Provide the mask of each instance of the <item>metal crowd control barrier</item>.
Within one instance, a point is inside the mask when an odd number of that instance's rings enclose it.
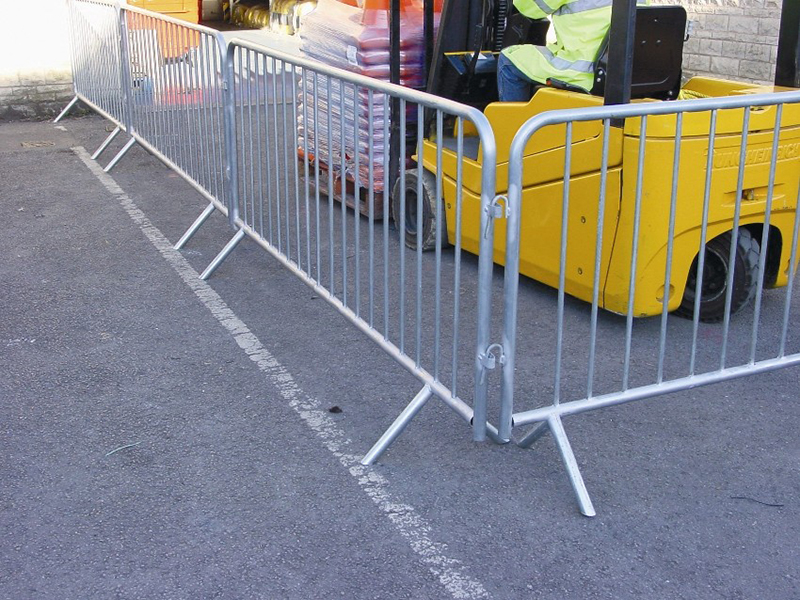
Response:
[[[492,129],[480,111],[450,101],[241,42],[226,46],[218,32],[137,8],[87,0],[69,0],[70,14],[82,16],[102,7],[105,17],[101,46],[114,48],[101,62],[116,78],[108,93],[113,111],[103,110],[95,88],[108,77],[81,58],[73,60],[77,97],[119,126],[93,155],[97,157],[123,128],[132,137],[104,169],[110,170],[135,142],[146,148],[209,200],[209,204],[175,246],[180,249],[216,209],[227,215],[237,234],[200,276],[207,279],[245,236],[251,237],[421,381],[422,389],[363,460],[365,464],[373,463],[431,398],[438,397],[473,427],[474,439],[497,438],[495,428],[487,423],[485,363],[489,337],[491,258],[494,228],[490,207],[495,192],[495,147]],[[484,165],[478,190],[484,251],[477,263],[469,255],[462,262],[461,235],[462,169],[453,184],[456,218],[449,241],[456,250],[444,252],[444,202],[434,202],[438,242],[434,257],[408,249],[390,227],[388,177],[390,101],[399,104],[400,153],[409,163],[414,152],[420,166],[407,174],[400,164],[399,214],[423,214],[424,160],[432,161],[438,174],[434,189],[424,191],[442,197],[441,165],[446,156],[460,165],[470,151],[480,152]],[[74,57],[92,57],[83,29],[73,28]],[[461,279],[465,260],[481,284],[464,287]],[[406,177],[418,182],[407,201]],[[472,406],[461,398],[473,393]]]
[[[486,423],[486,381],[473,376],[481,367],[478,357],[488,345],[493,224],[488,214],[495,187],[495,150],[492,129],[479,111],[447,100],[240,41],[230,42],[227,57],[234,110],[234,132],[230,139],[231,163],[237,176],[231,180],[233,204],[228,218],[238,231],[201,276],[208,278],[245,236],[252,238],[423,383],[422,389],[363,460],[365,465],[375,461],[432,396],[438,397],[466,421],[474,423],[474,437],[481,440],[497,431]],[[469,123],[483,155],[481,204],[487,233],[482,242],[486,248],[479,265],[469,265],[485,285],[465,290],[461,283],[462,255],[460,236],[462,174],[457,174],[454,252],[443,253],[443,202],[436,203],[438,238],[434,257],[422,253],[421,227],[417,228],[417,250],[409,250],[390,226],[388,179],[390,104],[395,98],[399,105],[400,157],[414,152],[418,166],[407,173],[401,168],[398,191],[399,215],[415,210],[420,221],[423,214],[423,162],[429,157],[440,167],[446,151],[460,163],[465,157],[465,127]],[[474,386],[474,409],[462,399],[462,389]],[[413,203],[406,193],[406,178],[416,178]],[[437,167],[436,195],[442,197],[442,172]],[[474,319],[463,319],[464,305],[474,315]],[[436,151],[426,149],[425,139],[432,139]]]
[[[95,159],[108,145],[121,130],[130,131],[130,113],[126,98],[119,24],[119,8],[116,3],[103,0],[68,1],[67,6],[71,45],[71,62],[75,96],[54,121],[60,121],[76,104],[79,100],[116,125],[113,132],[93,155]]]
[[[800,91],[685,101],[648,103],[547,112],[531,119],[516,133],[510,153],[503,340],[504,363],[499,437],[509,439],[513,426],[537,425],[516,443],[526,448],[549,430],[555,439],[583,515],[595,513],[562,423],[562,417],[800,364],[792,294],[798,261],[800,142],[796,109]],[[519,306],[535,295],[520,293],[520,262],[522,235],[527,246],[534,242],[536,224],[549,219],[556,222],[551,265],[540,266],[558,293],[542,306]],[[547,153],[531,156],[537,133],[555,131],[562,131],[563,183],[550,194],[536,183],[532,166]],[[701,322],[701,300],[717,302],[721,323]],[[682,306],[685,320],[669,314],[676,304],[672,289],[682,289],[685,282],[690,291]],[[535,314],[535,331],[518,337],[518,314]],[[655,317],[633,320],[651,290],[660,307],[647,312]],[[586,154],[587,136],[576,133],[592,121],[596,126],[594,155]],[[750,304],[739,286],[747,269],[757,281]],[[695,258],[687,278],[686,269],[677,267],[688,251]],[[644,255],[656,238],[665,240],[653,257]],[[622,317],[597,309],[614,303],[613,293]],[[515,396],[527,404],[532,398],[534,408],[516,408]],[[574,301],[566,295],[583,295],[591,304]],[[625,129],[611,128],[612,121],[625,119]],[[744,308],[732,318],[733,307],[744,302]],[[726,263],[736,268],[714,272]],[[550,402],[538,399],[552,393]]]
[[[457,103],[239,41],[226,46],[218,32],[135,8],[97,0],[68,0],[75,96],[57,121],[80,99],[117,126],[94,154],[96,158],[122,129],[132,137],[105,169],[109,171],[135,142],[149,150],[210,201],[176,246],[180,249],[216,209],[225,214],[237,232],[201,275],[209,278],[245,236],[253,239],[420,381],[422,389],[362,460],[372,464],[432,397],[437,397],[473,426],[474,440],[510,441],[513,426],[539,424],[516,443],[526,448],[548,430],[554,435],[584,515],[595,514],[562,423],[564,416],[800,364],[800,352],[792,350],[792,295],[798,258],[798,176],[795,171],[800,151],[800,120],[795,109],[800,92],[547,112],[530,119],[515,136],[510,152],[506,234],[494,248],[494,219],[500,216],[496,186],[496,146],[491,126],[482,112]],[[742,298],[737,267],[718,279],[722,325],[701,322],[704,284],[719,265],[738,261],[755,281],[754,302],[731,318],[751,297]],[[545,155],[525,153],[537,134],[554,126],[564,128],[564,146],[546,158],[564,161],[564,181],[554,183],[551,171],[529,168]],[[491,344],[492,270],[494,253],[506,260],[502,344]],[[558,289],[552,317],[520,289],[520,264]],[[487,371],[495,352],[503,365],[499,428],[487,423]],[[390,117],[399,118],[399,180],[396,194],[389,189]],[[546,363],[552,358],[552,402],[515,410],[515,390],[536,396],[547,389]],[[732,214],[730,231],[717,235],[721,169],[728,179],[721,204]],[[423,253],[423,218],[434,217],[435,253]],[[535,320],[536,335],[517,336],[520,307]],[[679,321],[668,315],[685,286],[692,301],[679,307],[692,321]],[[704,167],[703,181],[681,182],[681,172]],[[680,160],[685,124],[694,160]],[[552,243],[533,258],[528,254],[538,235]],[[690,245],[696,259],[682,271],[675,266]],[[465,211],[480,241],[461,235]],[[645,251],[659,235],[665,246],[644,261]],[[390,197],[395,203],[401,226],[390,226]],[[580,127],[599,120],[593,142]],[[641,309],[639,302],[646,295],[661,308]],[[655,205],[663,209],[644,224],[641,217]],[[598,360],[598,356],[612,356],[623,347],[621,362]],[[763,206],[761,221],[752,220],[752,206]],[[590,306],[571,301],[566,294],[586,297]],[[634,315],[659,313],[661,319],[635,319]],[[770,165],[755,178],[748,168]],[[696,224],[686,229],[687,205]],[[478,257],[461,252],[468,242]],[[543,231],[556,215],[558,225]],[[646,160],[656,153],[656,169]],[[627,315],[621,319],[600,307]],[[654,289],[652,273],[661,273]]]

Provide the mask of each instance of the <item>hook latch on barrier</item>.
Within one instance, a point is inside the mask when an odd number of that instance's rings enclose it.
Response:
[[[506,362],[506,358],[501,344],[496,343],[489,346],[484,353],[479,354],[479,360],[481,367],[481,374],[480,383],[484,384],[487,370],[494,370],[498,364],[502,367]]]
[[[509,213],[509,205],[507,196],[503,195],[498,195],[493,198],[491,203],[485,209],[490,218],[487,222],[484,234],[484,238],[488,237],[489,229],[493,219],[508,217]]]

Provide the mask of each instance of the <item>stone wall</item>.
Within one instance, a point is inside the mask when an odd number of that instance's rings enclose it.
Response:
[[[36,0],[36,2],[12,3],[17,7],[13,10],[7,5],[0,21],[0,120],[27,118],[42,118],[56,114],[72,96],[72,92],[65,0]]]
[[[782,0],[678,0],[652,0],[652,4],[680,4],[686,8],[691,25],[690,36],[684,47],[684,76],[703,75],[762,83],[771,83],[774,78]]]

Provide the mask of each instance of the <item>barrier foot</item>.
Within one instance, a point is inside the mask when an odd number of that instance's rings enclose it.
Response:
[[[121,130],[121,128],[117,126],[91,156],[91,160],[96,160],[98,157],[108,146],[118,134]]]
[[[516,443],[520,448],[528,448],[535,442],[550,430],[548,422],[544,421],[535,425],[532,430]]]
[[[226,245],[222,250],[212,261],[199,277],[203,280],[207,280],[215,271],[235,248],[238,244],[246,235],[243,229],[240,229]]]
[[[108,173],[121,159],[136,142],[135,138],[131,137],[125,145],[109,163],[103,170],[103,172]]]
[[[504,439],[500,437],[497,428],[487,422],[486,431],[487,437],[495,443],[502,445],[507,443],[511,440]]]
[[[360,463],[365,466],[372,465],[403,431],[406,427],[433,395],[431,388],[427,384],[407,406],[365,456]]]
[[[205,222],[215,210],[214,202],[209,204],[198,217],[194,222],[186,231],[173,248],[176,250],[181,250]]]
[[[560,416],[556,415],[548,418],[548,426],[555,440],[567,471],[582,514],[588,517],[592,517],[596,515],[593,505],[587,491],[570,444],[565,432]]]
[[[75,105],[79,100],[78,96],[75,96],[54,120],[53,123],[58,123]]]

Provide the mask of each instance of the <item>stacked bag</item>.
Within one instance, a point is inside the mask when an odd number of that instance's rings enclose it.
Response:
[[[321,165],[334,170],[338,180],[341,176],[342,152],[344,150],[345,176],[351,182],[356,181],[355,167],[357,162],[359,187],[366,187],[369,181],[371,156],[373,188],[380,193],[384,189],[391,100],[384,94],[358,88],[334,78],[329,81],[326,75],[316,75],[316,116],[314,107],[315,75],[307,70],[299,95],[298,114],[300,118],[300,149],[307,148],[310,154],[316,149]],[[367,4],[364,9],[334,0],[320,0],[315,11],[305,17],[301,31],[301,50],[305,56],[335,67],[388,82],[390,78],[390,51],[389,14],[387,2],[378,6]],[[420,88],[424,83],[422,5],[405,0],[402,6],[400,68],[401,85]],[[407,131],[414,131],[417,114],[416,107],[409,104],[406,125]],[[328,148],[328,125],[330,117],[332,148]],[[345,144],[341,148],[341,132],[344,120]]]

